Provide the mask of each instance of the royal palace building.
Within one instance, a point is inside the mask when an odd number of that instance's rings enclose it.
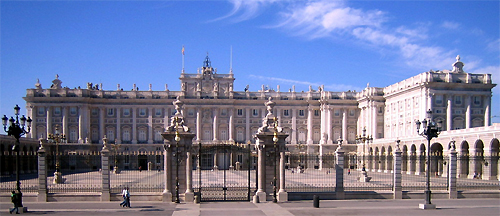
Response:
[[[112,143],[124,144],[129,150],[158,150],[165,141],[161,135],[170,123],[169,119],[176,111],[172,102],[178,98],[184,103],[183,115],[186,123],[195,135],[193,143],[210,144],[255,142],[254,137],[267,112],[264,103],[271,99],[275,102],[274,113],[279,118],[279,125],[287,135],[286,144],[307,146],[307,151],[323,154],[333,151],[340,137],[352,156],[369,155],[374,157],[390,155],[396,144],[395,140],[400,140],[403,155],[422,155],[427,141],[416,132],[415,121],[425,119],[427,110],[433,111],[433,121],[442,122],[442,133],[434,142],[440,144],[432,149],[445,153],[451,140],[457,143],[457,151],[470,154],[480,151],[484,154],[498,154],[498,137],[500,133],[500,126],[491,123],[491,100],[493,84],[490,74],[472,74],[464,71],[464,66],[459,57],[450,70],[424,72],[386,87],[373,87],[368,85],[360,92],[350,90],[341,92],[324,91],[323,86],[311,88],[307,91],[296,91],[294,87],[283,92],[278,85],[275,91],[264,87],[257,91],[235,91],[233,87],[235,78],[232,70],[227,74],[219,74],[207,56],[197,73],[180,73],[181,90],[171,91],[166,84],[164,91],[153,90],[151,84],[147,90],[139,90],[134,83],[132,90],[125,90],[118,84],[116,90],[103,90],[102,85],[89,83],[85,88],[70,88],[62,86],[62,82],[57,75],[49,88],[44,88],[38,81],[33,89],[27,89],[26,100],[27,115],[34,119],[30,138],[45,138],[58,126],[66,136],[68,143],[100,144],[104,135]],[[413,164],[409,162],[402,170],[419,174],[419,163]],[[390,162],[384,165],[374,165],[368,169],[390,169]],[[358,142],[364,128],[370,142]],[[462,173],[467,174],[476,167],[462,165]],[[498,166],[494,167],[492,162],[490,175],[497,176]]]

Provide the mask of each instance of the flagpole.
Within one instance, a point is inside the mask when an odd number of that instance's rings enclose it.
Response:
[[[233,55],[232,50],[232,45],[230,48],[230,69],[229,73],[232,74],[233,70],[232,69],[232,59]]]
[[[182,73],[186,72],[185,71],[184,66],[184,51],[185,49],[183,45],[182,50]]]

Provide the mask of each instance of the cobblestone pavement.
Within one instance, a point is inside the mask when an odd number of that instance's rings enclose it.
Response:
[[[265,202],[256,204],[249,202],[212,202],[199,204],[185,203],[177,204],[173,203],[153,202],[132,202],[132,208],[121,208],[118,202],[51,202],[45,203],[25,202],[24,206],[28,207],[28,215],[69,215],[73,216],[86,215],[170,215],[176,216],[181,215],[214,215],[218,216],[233,215],[243,216],[244,215],[271,215],[275,216],[302,215],[425,215],[448,215],[452,216],[465,215],[493,215],[498,216],[500,211],[500,199],[458,199],[454,200],[444,199],[434,199],[432,204],[436,204],[437,209],[429,210],[422,210],[418,208],[418,204],[423,202],[423,200],[412,199],[406,200],[370,199],[372,200],[320,200],[320,208],[314,208],[311,200],[305,201],[295,201],[280,203]],[[8,208],[11,207],[11,203],[0,203],[0,215],[7,215]]]

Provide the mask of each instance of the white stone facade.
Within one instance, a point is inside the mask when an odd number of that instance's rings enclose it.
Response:
[[[484,149],[498,154],[498,144],[494,145],[489,143],[498,143],[498,127],[491,127],[491,89],[497,85],[492,83],[491,74],[472,74],[464,72],[462,63],[458,57],[451,70],[425,72],[386,87],[367,87],[360,92],[352,91],[337,92],[325,91],[322,86],[314,90],[311,86],[308,91],[297,92],[293,86],[289,91],[269,90],[264,87],[256,92],[233,90],[234,74],[218,74],[207,56],[202,67],[195,73],[190,74],[182,72],[180,76],[181,86],[180,91],[170,91],[167,84],[163,91],[143,90],[139,91],[135,84],[133,89],[129,91],[123,90],[118,83],[116,91],[102,90],[102,86],[89,83],[85,89],[63,87],[57,76],[50,88],[43,88],[38,82],[33,89],[27,89],[26,101],[27,113],[33,120],[32,132],[27,135],[36,138],[46,138],[48,133],[52,133],[56,125],[62,125],[62,131],[67,137],[69,143],[100,143],[104,134],[113,143],[131,144],[147,148],[148,144],[163,144],[163,139],[160,135],[169,124],[169,118],[176,113],[172,103],[178,96],[184,103],[185,124],[196,134],[194,142],[203,144],[214,143],[240,143],[255,142],[254,137],[267,112],[264,104],[270,96],[276,104],[273,111],[279,120],[279,126],[289,135],[285,142],[289,145],[304,144],[321,153],[333,151],[337,139],[341,136],[348,150],[358,149],[357,155],[362,154],[362,143],[356,145],[356,137],[366,128],[366,135],[373,138],[369,148],[372,154],[384,152],[390,155],[397,139],[402,140],[403,157],[406,151],[410,154],[412,146],[403,143],[411,143],[420,151],[420,144],[425,142],[417,133],[414,121],[424,119],[427,110],[432,109],[434,121],[443,121],[443,137],[460,141],[460,131],[474,131],[475,139],[480,139],[484,134],[493,138],[485,141]],[[447,151],[446,144],[442,145],[442,151]],[[469,144],[477,141],[468,140]],[[461,145],[456,147],[460,151]]]

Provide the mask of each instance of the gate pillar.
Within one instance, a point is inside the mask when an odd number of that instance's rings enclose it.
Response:
[[[161,134],[166,141],[164,147],[165,151],[165,180],[164,201],[173,201],[179,204],[182,199],[185,202],[194,202],[194,194],[192,188],[192,164],[191,160],[192,140],[196,134],[191,133],[189,128],[184,125],[184,119],[182,113],[182,108],[183,102],[177,98],[173,103],[177,112],[171,118],[170,126],[166,128],[166,132]]]
[[[278,126],[278,118],[273,115],[272,111],[276,103],[272,101],[271,96],[265,104],[269,113],[262,119],[262,125],[258,130],[256,143],[258,151],[258,188],[255,196],[258,196],[260,201],[271,200],[274,202],[281,201],[287,201],[288,199],[287,193],[285,189],[285,179],[284,160],[286,148],[285,145],[285,140],[288,135],[284,133],[282,128]]]

